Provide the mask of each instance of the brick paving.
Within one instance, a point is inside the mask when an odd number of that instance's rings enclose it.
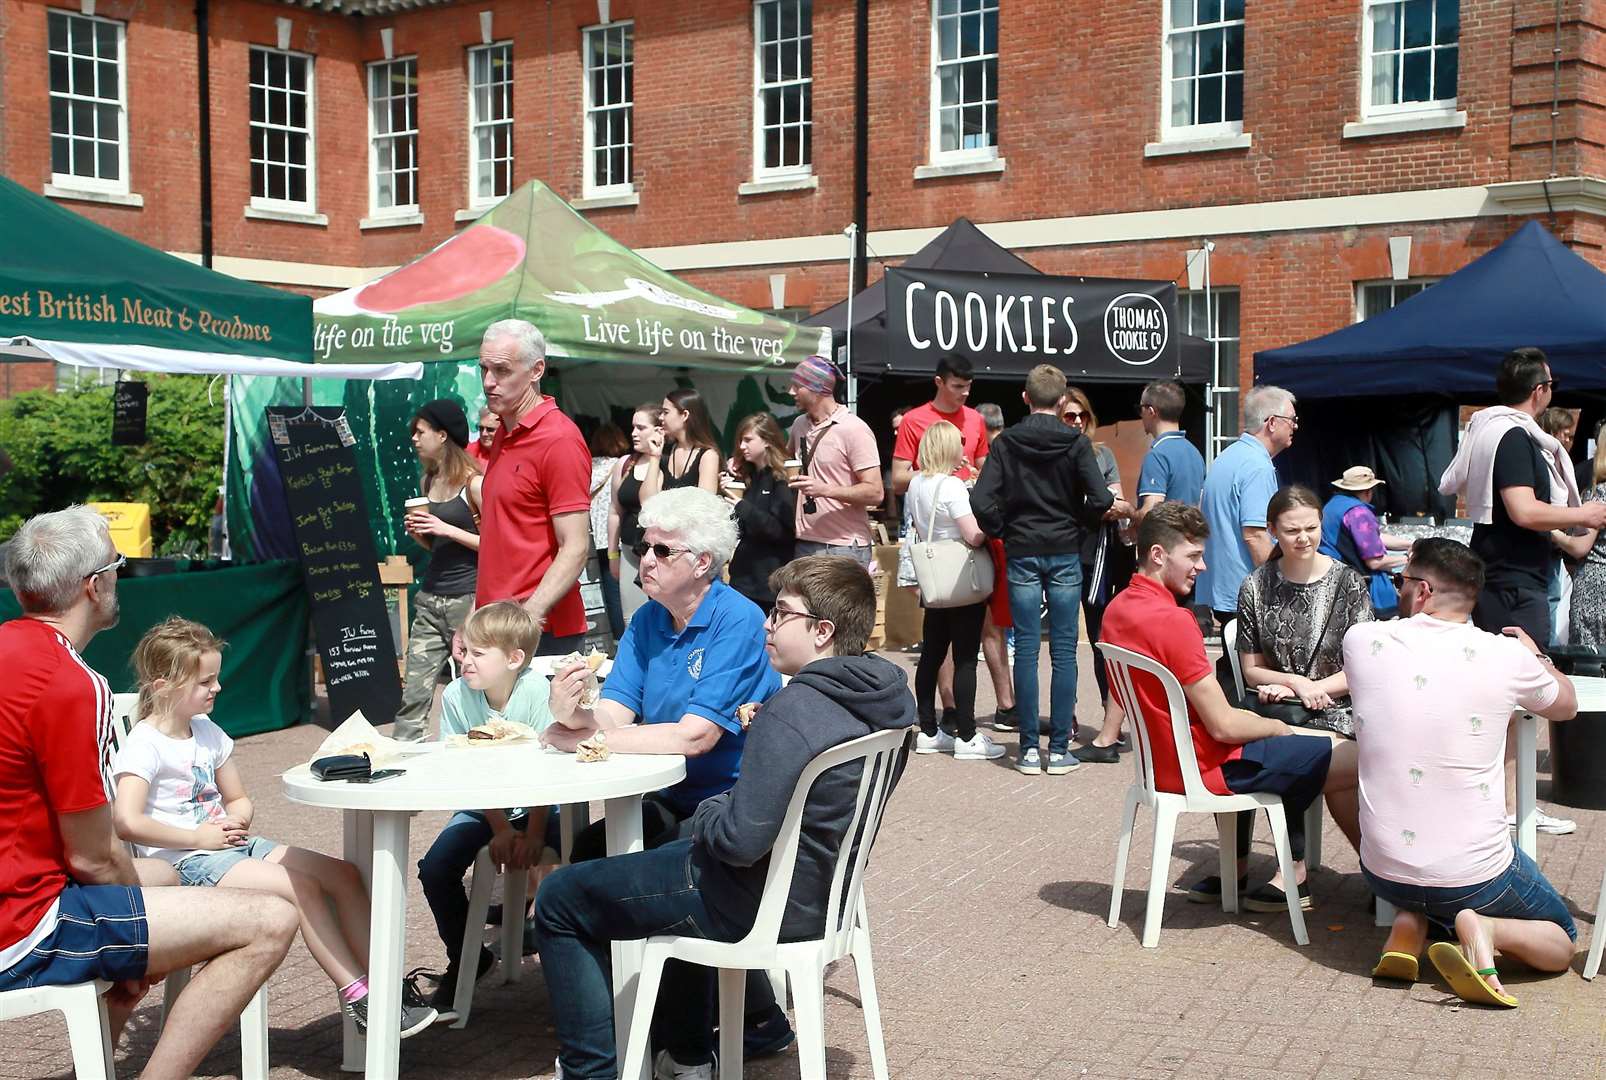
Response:
[[[1573,971],[1555,978],[1502,973],[1523,1006],[1500,1013],[1464,1006],[1431,978],[1407,989],[1374,987],[1367,974],[1384,934],[1371,926],[1355,857],[1330,821],[1323,843],[1328,866],[1314,874],[1309,949],[1294,945],[1285,915],[1227,915],[1169,892],[1159,949],[1138,945],[1152,822],[1140,817],[1120,926],[1105,927],[1119,798],[1132,777],[1128,758],[1117,766],[1086,765],[1066,777],[1024,777],[1001,761],[969,764],[927,755],[916,759],[890,807],[871,869],[869,901],[890,1071],[895,1080],[1067,1080],[1086,1077],[1382,1078],[1459,1075],[1562,1078],[1598,1076],[1606,1041],[1606,989],[1579,978],[1606,849],[1606,814],[1559,808],[1580,823],[1576,835],[1540,838],[1541,865],[1580,918],[1581,940]],[[417,1079],[550,1077],[556,1046],[538,963],[531,958],[518,985],[482,984],[469,1029],[436,1028],[403,1044],[402,1075]],[[334,992],[299,943],[269,985],[273,1077],[339,1077],[340,1035]],[[311,752],[323,732],[307,726],[240,741],[237,752],[266,836],[338,852],[339,815],[298,807],[282,798],[275,777]],[[59,1016],[0,1024],[0,1079],[72,1075]],[[832,1078],[870,1077],[855,975],[848,963],[830,973],[827,998],[828,1064]],[[1209,818],[1188,816],[1180,824],[1170,870],[1171,882],[1215,869],[1215,833]],[[409,893],[408,963],[439,968],[444,958],[415,887]],[[149,1051],[158,1014],[152,997],[133,1019],[118,1055],[119,1076],[133,1077]],[[239,1045],[232,1034],[206,1059],[201,1076],[236,1075]],[[797,1077],[795,1051],[747,1068],[759,1080]],[[413,826],[413,857],[421,855],[446,815],[423,814]],[[1255,875],[1269,875],[1272,858],[1263,825],[1258,829]],[[1091,678],[1081,688],[1083,725],[1097,717]],[[1540,799],[1548,795],[1548,767],[1541,733]],[[991,688],[983,674],[980,707],[991,713]]]

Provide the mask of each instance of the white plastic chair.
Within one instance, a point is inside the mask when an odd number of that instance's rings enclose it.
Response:
[[[818,754],[799,779],[769,861],[762,898],[752,931],[732,944],[693,937],[653,936],[646,942],[621,1076],[635,1077],[644,1071],[650,1026],[665,962],[672,959],[719,969],[720,1075],[726,1080],[736,1080],[742,1075],[744,990],[747,971],[783,969],[790,984],[796,1019],[801,1080],[825,1080],[824,975],[828,965],[850,955],[855,961],[874,1079],[889,1078],[862,891],[864,872],[900,758],[907,753],[913,728],[873,733]],[[828,895],[826,925],[821,938],[797,942],[779,942],[780,927],[795,871],[803,809],[814,782],[826,771],[855,762],[862,762],[856,809],[847,822]],[[854,836],[863,836],[854,853]]]
[[[1323,799],[1315,799],[1307,809],[1305,817],[1305,858],[1308,872],[1320,868],[1321,862],[1323,819]],[[1232,672],[1239,701],[1246,700],[1246,688],[1243,674],[1241,657],[1236,647],[1237,637],[1237,620],[1230,620],[1223,628],[1223,648]],[[1327,737],[1323,732],[1295,727],[1293,732],[1312,736]]]
[[[268,1080],[269,1066],[268,1037],[268,1019],[265,983],[247,1003],[240,1016],[241,1042],[241,1080]],[[113,695],[112,711],[114,748],[119,747],[137,721],[137,693],[120,693]],[[185,967],[170,972],[164,980],[161,1024],[165,1026],[167,1015],[190,980],[191,968]]]
[[[52,1011],[62,1012],[66,1024],[76,1080],[115,1080],[112,1039],[107,1008],[103,996],[110,986],[108,982],[97,980],[78,984],[44,986],[0,992],[0,1021],[14,1020]]]
[[[1118,926],[1129,847],[1140,805],[1156,813],[1147,907],[1141,945],[1146,948],[1157,947],[1177,816],[1183,813],[1226,815],[1245,810],[1265,809],[1284,880],[1294,881],[1294,865],[1288,841],[1282,798],[1272,793],[1255,793],[1223,796],[1212,793],[1204,785],[1197,762],[1183,690],[1176,676],[1154,659],[1101,641],[1111,689],[1128,717],[1137,717],[1139,722],[1131,724],[1136,778],[1124,797],[1108,925]],[[1154,755],[1148,724],[1167,721],[1143,715],[1133,685],[1133,668],[1158,680],[1165,693],[1184,795],[1157,790]],[[1223,911],[1236,912],[1238,907],[1235,818],[1217,816]],[[1289,889],[1287,898],[1294,937],[1299,945],[1310,944],[1296,890]]]
[[[1587,960],[1582,971],[1582,976],[1587,980],[1593,980],[1598,973],[1602,963],[1603,953],[1606,949],[1606,924],[1602,920],[1602,913],[1606,911],[1606,874],[1603,874],[1601,889],[1597,899],[1595,921],[1591,936],[1591,942]]]

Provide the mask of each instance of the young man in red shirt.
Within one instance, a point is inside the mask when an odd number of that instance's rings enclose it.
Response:
[[[476,606],[507,599],[519,600],[544,626],[536,655],[562,655],[580,648],[588,625],[578,583],[591,547],[589,518],[591,458],[584,440],[575,424],[557,408],[556,400],[539,392],[545,369],[546,344],[540,330],[525,320],[506,319],[487,327],[480,350],[480,365],[487,406],[499,419],[500,427],[490,447],[483,487]]]
[[[961,431],[963,461],[956,475],[962,480],[973,480],[988,452],[989,443],[985,422],[978,411],[966,405],[973,380],[973,369],[969,360],[959,355],[946,355],[939,360],[934,375],[935,392],[932,401],[907,411],[897,429],[893,454],[892,479],[894,491],[900,495],[906,492],[918,466],[918,449],[921,437],[933,423],[944,419]]]
[[[5,574],[25,614],[0,626],[0,764],[0,830],[8,839],[0,867],[0,991],[105,980],[113,984],[105,996],[114,1041],[149,985],[180,967],[202,964],[174,1004],[142,1074],[147,1080],[188,1077],[284,957],[298,924],[295,909],[286,901],[258,891],[180,888],[170,870],[135,864],[115,834],[109,800],[112,726],[110,686],[79,655],[97,633],[118,622],[117,571],[122,565],[102,516],[77,506],[28,520],[7,545]],[[144,885],[143,881],[172,881],[170,888]]]
[[[1288,817],[1302,816],[1312,801],[1325,795],[1329,811],[1354,848],[1359,848],[1356,745],[1353,741],[1294,734],[1284,722],[1230,706],[1216,678],[1196,620],[1178,601],[1189,593],[1204,566],[1203,551],[1210,530],[1199,508],[1170,500],[1154,506],[1142,520],[1137,537],[1138,571],[1129,585],[1108,604],[1102,627],[1102,641],[1152,658],[1170,670],[1183,686],[1198,768],[1207,790],[1220,795],[1266,792],[1281,795]],[[1166,696],[1157,679],[1134,670],[1132,680],[1153,754],[1158,789],[1179,794],[1184,791]],[[1220,877],[1210,876],[1188,891],[1193,899],[1220,897]],[[1245,888],[1247,852],[1239,851],[1240,896]],[[1296,864],[1297,879],[1304,881],[1304,862]]]

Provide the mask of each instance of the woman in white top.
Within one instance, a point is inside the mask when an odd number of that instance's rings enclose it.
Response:
[[[1005,749],[975,729],[976,667],[987,603],[986,599],[964,607],[925,608],[922,650],[915,676],[916,701],[921,733],[917,739],[916,753],[953,752],[957,760],[987,760],[1001,756]],[[923,434],[918,447],[919,473],[912,479],[905,498],[908,515],[920,542],[958,540],[971,547],[983,547],[987,538],[975,521],[966,485],[953,474],[962,461],[962,439],[958,428],[945,421],[935,422]],[[955,736],[940,732],[935,709],[939,671],[950,650],[953,655],[953,676]]]

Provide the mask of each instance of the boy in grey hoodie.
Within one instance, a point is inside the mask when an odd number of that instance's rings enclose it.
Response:
[[[765,625],[764,646],[772,665],[792,681],[766,702],[749,729],[740,776],[730,791],[705,800],[693,814],[693,836],[657,849],[566,867],[546,880],[535,901],[542,962],[561,1046],[561,1075],[568,1080],[617,1076],[610,974],[609,942],[675,932],[734,942],[752,929],[771,853],[799,778],[814,758],[829,748],[872,732],[913,726],[916,710],[903,670],[877,656],[863,654],[875,617],[874,585],[861,565],[844,556],[812,556],[794,560],[771,575],[777,601]],[[796,868],[780,931],[783,941],[817,936],[823,929],[835,853],[856,803],[860,768],[849,764],[820,777],[805,803]],[[665,970],[654,1027],[660,1047],[654,1077],[705,1080],[713,1077],[713,971],[672,962]],[[570,691],[555,682],[553,696]]]

